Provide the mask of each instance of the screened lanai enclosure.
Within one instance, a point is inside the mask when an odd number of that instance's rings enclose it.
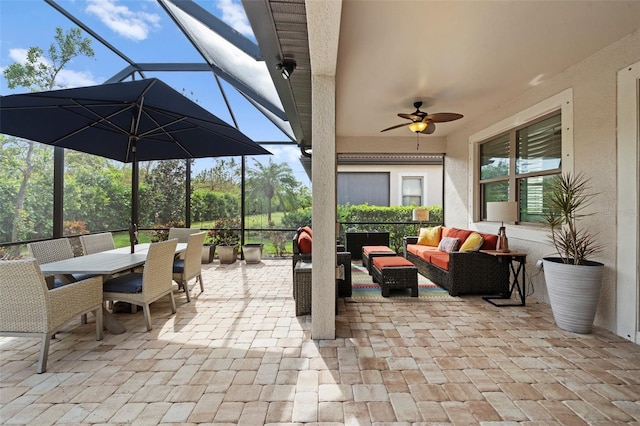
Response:
[[[47,0],[40,2],[7,2],[1,6],[4,19],[20,20],[21,47],[40,53],[34,62],[47,64],[51,77],[17,75],[29,72],[30,60],[16,56],[15,50],[2,52],[3,70],[12,65],[5,58],[15,58],[13,73],[4,72],[2,95],[153,78],[157,78],[222,119],[275,155],[269,156],[234,156],[162,161],[141,161],[137,168],[100,156],[50,146],[4,134],[0,144],[1,181],[0,240],[5,252],[16,254],[21,244],[29,241],[105,231],[119,232],[115,239],[126,239],[131,217],[132,172],[137,175],[139,229],[143,240],[161,238],[160,230],[173,226],[233,229],[242,241],[271,239],[275,250],[281,249],[286,230],[295,229],[301,220],[308,224],[310,203],[310,181],[298,159],[300,151],[267,66],[250,27],[241,32],[232,28],[215,15],[228,12],[215,10],[210,2],[160,0],[156,3],[127,4],[128,10],[121,18],[130,24],[129,28],[116,27],[104,18],[105,6],[97,3]],[[75,52],[66,57],[69,39],[70,31],[77,31]],[[29,15],[37,15],[40,19],[28,20]]]
[[[2,2],[1,90],[2,96],[157,78],[236,129],[269,151],[273,155],[139,161],[137,166],[110,159],[110,155],[92,155],[4,134],[0,135],[0,257],[8,258],[24,255],[26,242],[107,231],[114,232],[117,245],[128,245],[132,205],[136,203],[140,242],[163,239],[169,226],[190,227],[208,230],[207,242],[215,243],[222,230],[237,236],[239,243],[263,242],[267,254],[281,255],[290,252],[291,236],[298,227],[311,224],[310,129],[310,70],[303,0],[287,4],[271,3],[269,7],[283,7],[286,15],[274,13],[273,19],[287,21],[279,23],[280,41],[265,38],[263,2],[212,2],[201,0],[158,0],[154,2],[79,2],[68,0],[21,1]],[[399,192],[388,182],[385,196],[356,201],[369,207],[351,212],[354,202],[349,196],[358,187],[347,184],[341,191],[346,201],[339,208],[340,231],[388,227],[399,235],[412,232],[397,227],[411,224],[411,208],[423,204],[436,205],[430,220],[441,221],[443,157],[428,160],[431,171],[404,179]],[[378,163],[378,178],[394,183],[398,172],[389,169],[393,164]],[[348,159],[338,172],[341,178],[356,177]],[[384,214],[375,208],[400,206]],[[423,160],[412,163],[424,168]],[[139,195],[132,201],[132,189]]]

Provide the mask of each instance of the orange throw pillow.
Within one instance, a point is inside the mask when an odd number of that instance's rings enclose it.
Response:
[[[301,253],[306,254],[310,254],[312,251],[312,240],[311,236],[307,233],[302,231],[299,235],[298,240],[298,245],[300,252]]]

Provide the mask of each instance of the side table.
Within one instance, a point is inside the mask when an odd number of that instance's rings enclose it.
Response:
[[[526,290],[526,278],[525,271],[526,259],[527,253],[511,252],[501,252],[494,250],[481,250],[482,253],[498,257],[499,261],[504,261],[509,262],[509,266],[513,277],[508,294],[497,296],[485,296],[482,298],[497,307],[514,306],[525,306],[527,293]],[[512,296],[514,289],[517,289],[521,303],[496,303],[497,300],[510,300]],[[518,263],[516,269],[514,262]]]
[[[298,261],[294,268],[294,273],[293,294],[295,301],[296,316],[311,314],[312,294],[312,262]]]

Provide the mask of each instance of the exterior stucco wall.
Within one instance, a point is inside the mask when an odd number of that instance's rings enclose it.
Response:
[[[338,172],[388,172],[390,175],[390,206],[402,205],[402,194],[401,190],[402,182],[402,177],[409,176],[419,176],[423,178],[423,205],[430,206],[437,205],[441,206],[443,198],[442,191],[443,174],[441,165],[338,165]]]
[[[573,171],[584,173],[590,179],[593,191],[598,194],[589,210],[598,213],[584,220],[584,224],[599,235],[599,241],[604,244],[605,250],[595,259],[604,263],[606,268],[603,291],[595,324],[616,332],[616,213],[616,160],[617,74],[620,69],[640,60],[640,32],[635,32],[568,69],[563,73],[528,90],[515,99],[507,100],[501,107],[473,120],[448,137],[445,167],[445,221],[446,225],[492,230],[487,224],[474,223],[469,208],[473,194],[469,178],[474,166],[472,159],[472,147],[469,141],[472,135],[568,89],[573,90]],[[507,230],[512,250],[521,250],[528,253],[527,271],[534,285],[533,297],[548,304],[548,298],[543,276],[535,267],[535,262],[545,256],[553,254],[553,249],[546,241],[546,233],[535,227],[518,226]]]

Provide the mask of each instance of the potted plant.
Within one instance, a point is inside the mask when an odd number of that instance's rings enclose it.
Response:
[[[215,244],[219,259],[221,264],[229,264],[235,262],[238,254],[239,236],[236,226],[237,220],[230,218],[216,220],[216,230],[214,234],[213,240]]]
[[[215,230],[209,230],[206,235],[205,242],[202,249],[202,255],[201,262],[204,264],[208,264],[212,262],[214,258],[216,246],[215,242]]]
[[[554,180],[549,191],[544,193],[547,207],[543,216],[543,222],[550,232],[549,238],[559,257],[543,257],[543,267],[550,303],[556,324],[564,330],[579,333],[590,333],[598,306],[602,284],[604,264],[590,260],[591,256],[601,251],[602,247],[596,242],[596,235],[585,228],[581,228],[579,221],[590,214],[582,213],[591,203],[595,194],[589,192],[588,180],[583,175],[567,173],[559,176]]]
[[[263,243],[247,243],[242,246],[242,250],[245,261],[248,264],[256,264],[261,262],[261,257],[263,249]]]

